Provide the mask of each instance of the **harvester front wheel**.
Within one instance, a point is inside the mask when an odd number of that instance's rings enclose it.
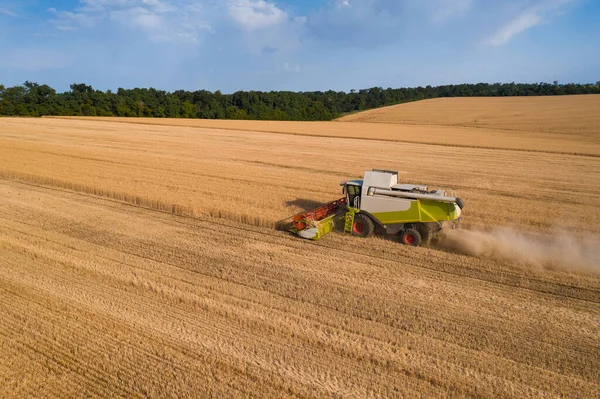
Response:
[[[418,246],[421,244],[422,240],[421,234],[415,229],[410,228],[410,229],[403,230],[400,235],[401,239],[401,241],[404,245],[413,246]]]
[[[373,221],[367,216],[360,213],[355,215],[354,220],[352,227],[352,235],[359,237],[370,237],[374,233],[375,227]]]

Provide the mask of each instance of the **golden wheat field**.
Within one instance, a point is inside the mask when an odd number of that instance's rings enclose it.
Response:
[[[512,97],[490,97],[440,98],[380,108],[342,117],[339,121],[349,122],[392,123],[423,125],[436,125],[480,127],[506,130],[549,133],[574,136],[581,140],[592,140],[597,143],[600,123],[600,95],[588,95]]]
[[[442,122],[418,125],[346,122],[316,123],[110,119],[0,118],[0,397],[207,397],[382,398],[405,397],[597,397],[600,388],[600,221],[597,205],[600,194],[600,132],[591,115],[587,132],[560,133],[526,128],[447,126]],[[410,248],[380,237],[361,239],[335,232],[314,243],[275,229],[276,223],[303,209],[340,197],[339,181],[356,178],[373,167],[400,170],[403,181],[454,188],[465,201],[463,231],[450,231],[431,247]]]

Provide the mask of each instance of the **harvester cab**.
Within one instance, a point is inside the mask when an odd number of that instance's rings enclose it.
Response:
[[[460,222],[464,202],[446,190],[435,189],[431,190],[424,186],[409,184],[398,184],[398,172],[385,170],[366,171],[362,180],[351,180],[340,183],[345,197],[309,211],[296,215],[293,220],[295,232],[301,237],[316,240],[333,230],[336,216],[344,217],[344,232],[360,237],[369,237],[375,232],[391,235],[399,235],[401,242],[407,245],[417,246],[439,231],[444,221],[451,221],[457,226]]]

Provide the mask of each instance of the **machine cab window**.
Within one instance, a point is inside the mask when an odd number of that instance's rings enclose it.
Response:
[[[358,185],[352,185],[348,184],[346,187],[348,203],[348,205],[353,207],[355,208],[359,208],[359,206],[361,191],[362,187]]]

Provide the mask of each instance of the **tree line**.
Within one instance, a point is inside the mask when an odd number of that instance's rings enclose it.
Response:
[[[484,83],[385,89],[378,87],[349,92],[321,91],[307,92],[273,91],[269,92],[253,91],[239,91],[232,94],[202,90],[169,92],[152,88],[119,89],[115,92],[95,90],[87,84],[72,84],[67,92],[59,93],[50,86],[27,81],[22,85],[7,87],[0,85],[0,116],[100,116],[176,118],[279,120],[307,121],[330,120],[345,114],[385,106],[426,99],[442,97],[503,96],[536,96],[582,94],[600,94],[600,81],[594,84],[522,83]]]

